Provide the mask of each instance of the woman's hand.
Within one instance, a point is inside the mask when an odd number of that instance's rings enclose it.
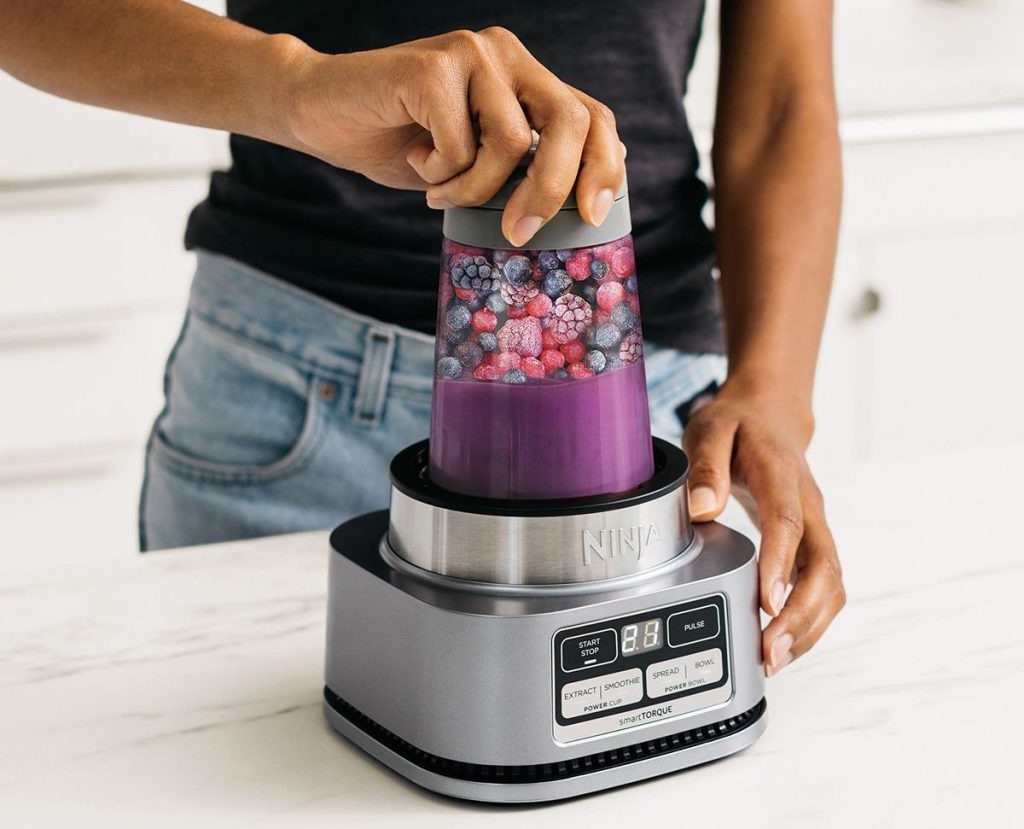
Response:
[[[725,383],[718,395],[693,416],[685,431],[683,443],[692,464],[689,501],[694,521],[711,521],[721,513],[732,490],[763,533],[759,555],[760,605],[773,619],[764,630],[762,646],[766,672],[770,677],[812,647],[846,602],[836,547],[826,522],[822,496],[803,457],[813,429],[812,419],[781,393],[765,393]],[[787,599],[786,586],[794,586]]]
[[[493,196],[531,147],[533,130],[540,134],[539,144],[526,178],[511,197],[503,215],[503,233],[513,244],[522,246],[555,214],[571,191],[579,171],[576,193],[583,219],[597,226],[604,220],[624,176],[623,153],[610,109],[559,80],[533,57],[512,33],[498,27],[479,32],[461,31],[366,52],[329,56],[304,49],[294,59],[294,79],[284,88],[294,145],[336,166],[351,169],[387,186],[426,190],[430,206],[478,205]]]

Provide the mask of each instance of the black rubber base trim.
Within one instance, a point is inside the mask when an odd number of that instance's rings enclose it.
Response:
[[[408,761],[431,772],[452,778],[476,782],[507,783],[533,783],[566,779],[605,769],[626,765],[633,762],[678,751],[717,740],[744,730],[762,717],[766,709],[766,701],[763,697],[754,707],[733,717],[697,728],[607,751],[594,753],[555,763],[510,766],[475,764],[447,759],[422,751],[381,726],[334,694],[329,688],[324,688],[325,699],[333,710],[369,736]]]

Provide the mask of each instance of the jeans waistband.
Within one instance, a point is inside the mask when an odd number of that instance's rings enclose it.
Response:
[[[233,259],[200,249],[189,301],[189,310],[207,321],[322,370],[346,374],[358,379],[356,395],[356,415],[361,411],[372,420],[388,383],[414,390],[430,390],[433,377],[433,337],[352,312]]]

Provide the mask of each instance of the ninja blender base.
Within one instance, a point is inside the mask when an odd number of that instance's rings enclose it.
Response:
[[[686,504],[687,458],[676,446],[654,439],[655,474],[647,483],[625,494],[551,501],[503,501],[452,494],[429,482],[426,442],[409,447],[393,459],[391,509],[352,519],[332,533],[329,575],[325,711],[332,728],[397,773],[428,790],[463,799],[506,803],[550,801],[602,790],[672,772],[733,754],[752,744],[766,727],[754,546],[744,537],[718,524],[690,525]]]

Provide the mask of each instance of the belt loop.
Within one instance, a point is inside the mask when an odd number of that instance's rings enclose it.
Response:
[[[370,427],[378,425],[382,416],[389,384],[395,345],[395,333],[389,329],[369,327],[367,333],[363,359],[355,397],[353,419],[358,424]]]

